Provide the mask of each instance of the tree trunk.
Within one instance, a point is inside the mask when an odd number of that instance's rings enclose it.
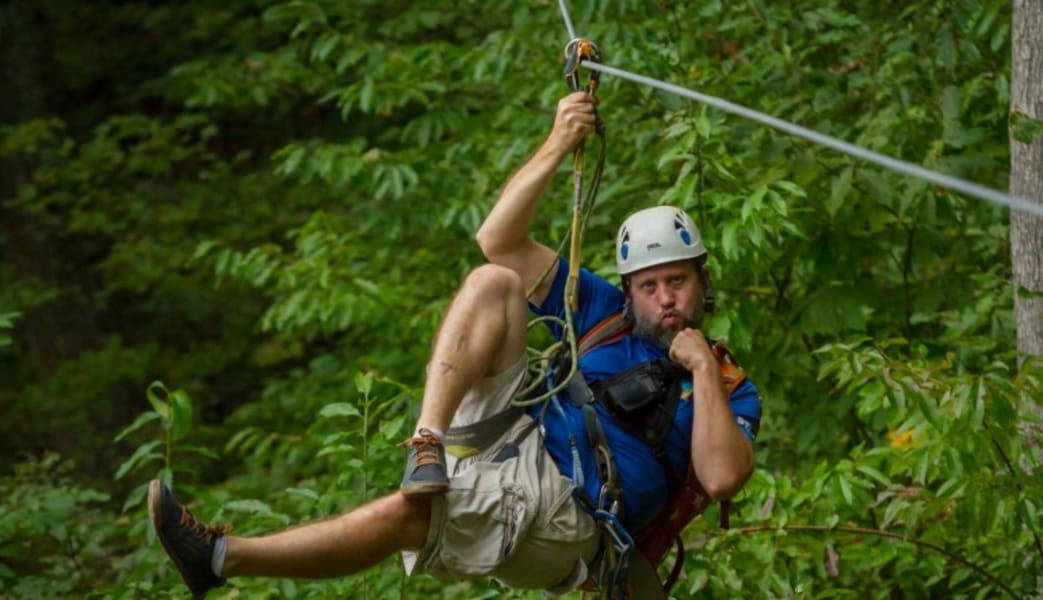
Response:
[[[1011,160],[1010,194],[1043,204],[1043,135],[1038,124],[1043,120],[1043,3],[1039,0],[1013,0],[1011,113],[1012,123],[1029,123],[1029,136],[1012,134],[1010,142]],[[1030,357],[1043,357],[1043,286],[1043,218],[1012,210],[1010,235],[1015,293],[1015,310],[1019,363]]]

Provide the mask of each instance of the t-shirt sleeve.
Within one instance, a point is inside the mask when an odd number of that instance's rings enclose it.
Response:
[[[621,309],[625,298],[623,292],[603,278],[581,267],[579,278],[579,310],[574,313],[573,317],[578,336],[582,337],[585,333],[607,317]],[[558,268],[550,289],[542,304],[537,306],[530,303],[530,308],[536,315],[564,318],[565,310],[564,292],[570,263],[562,257],[558,257]],[[549,323],[550,330],[556,338],[561,339],[562,328],[560,324]]]
[[[729,399],[731,408],[739,427],[747,438],[753,443],[759,430],[761,418],[761,401],[759,393],[754,385],[749,379],[745,379],[731,394]]]

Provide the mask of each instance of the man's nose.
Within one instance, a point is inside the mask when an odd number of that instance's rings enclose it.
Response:
[[[666,307],[670,307],[674,305],[675,301],[675,296],[674,291],[664,286],[663,288],[660,288],[659,298],[658,301],[661,306]]]

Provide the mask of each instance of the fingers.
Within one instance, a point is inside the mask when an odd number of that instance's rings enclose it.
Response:
[[[583,91],[579,91],[562,98],[558,103],[554,126],[552,133],[566,149],[573,150],[585,136],[590,134],[596,128],[597,116],[596,112],[597,98]]]
[[[558,116],[585,124],[593,124],[596,119],[596,114],[597,98],[582,91],[578,91],[571,94],[558,101]]]
[[[669,352],[669,358],[692,372],[711,366],[715,363],[715,359],[707,342],[701,331],[697,329],[687,328],[677,333],[672,340]]]

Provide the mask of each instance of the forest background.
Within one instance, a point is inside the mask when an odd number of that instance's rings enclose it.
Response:
[[[557,99],[565,93],[560,56],[567,36],[554,2],[318,1],[89,2],[12,0],[0,7],[0,124],[0,598],[185,596],[187,592],[146,524],[143,487],[152,476],[171,481],[196,514],[250,535],[330,515],[396,488],[406,454],[396,446],[411,430],[431,337],[455,285],[482,260],[472,237],[503,183],[548,133]],[[1039,474],[1039,371],[1016,366],[1008,212],[863,163],[697,104],[605,76],[599,95],[608,138],[604,184],[583,245],[586,265],[611,277],[614,227],[632,210],[661,202],[683,205],[697,219],[706,240],[720,307],[706,327],[725,340],[763,393],[765,420],[757,444],[758,471],[735,503],[731,531],[718,530],[715,509],[688,529],[686,573],[675,598],[761,596],[811,598],[1040,596],[1043,592],[1043,478]],[[608,64],[698,89],[893,156],[1000,189],[1007,186],[1010,132],[1032,139],[1041,132],[1010,119],[1010,5],[997,0],[671,2],[619,0],[571,3],[576,29],[599,44]],[[365,575],[321,582],[242,579],[212,597],[539,598],[539,593],[506,591],[489,582],[445,584],[426,577],[406,579],[394,557]],[[564,167],[540,212],[534,235],[555,244],[568,228],[571,187]]]

